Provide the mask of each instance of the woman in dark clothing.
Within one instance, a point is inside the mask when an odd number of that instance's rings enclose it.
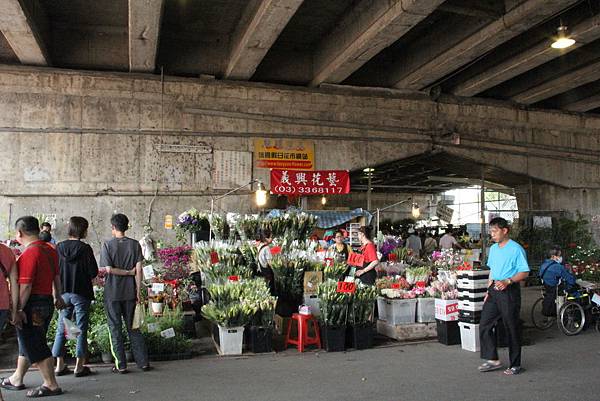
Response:
[[[80,240],[87,236],[88,222],[85,218],[75,216],[70,218],[68,231],[69,239],[58,244],[57,249],[59,255],[60,273],[63,293],[62,295],[67,307],[60,312],[52,355],[57,359],[56,374],[59,376],[71,373],[64,361],[65,342],[66,342],[63,319],[67,318],[73,321],[82,332],[77,338],[75,376],[82,377],[90,374],[90,369],[83,365],[87,351],[87,335],[89,319],[89,309],[94,296],[92,281],[98,274],[98,266],[91,247]]]
[[[359,278],[363,284],[374,285],[377,277],[377,274],[375,268],[379,263],[376,246],[371,240],[365,227],[361,227],[359,231],[359,239],[361,243],[360,253],[364,256],[364,263],[362,269],[356,270],[355,276]]]

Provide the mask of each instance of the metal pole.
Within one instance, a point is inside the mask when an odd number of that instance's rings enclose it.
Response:
[[[368,182],[367,201],[367,210],[371,210],[371,193],[372,187],[371,189],[372,177],[372,172],[369,172],[368,175]]]
[[[378,208],[376,212],[377,220],[377,230],[376,234],[378,235],[380,231],[380,209]]]
[[[212,223],[214,208],[214,197],[211,196],[211,208],[209,218],[209,246],[212,246]],[[193,243],[192,246],[194,245]]]
[[[480,204],[481,210],[480,214],[481,224],[481,241],[482,247],[481,251],[480,262],[484,262],[486,255],[486,250],[487,234],[485,231],[485,176],[484,169],[482,166],[481,175],[481,181]]]

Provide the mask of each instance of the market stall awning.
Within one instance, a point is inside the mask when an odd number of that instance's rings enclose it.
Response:
[[[369,212],[360,208],[358,208],[351,211],[331,211],[327,210],[313,211],[305,211],[308,213],[317,217],[318,218],[317,227],[324,229],[337,227],[359,217],[365,217],[367,225],[371,223],[372,216]]]

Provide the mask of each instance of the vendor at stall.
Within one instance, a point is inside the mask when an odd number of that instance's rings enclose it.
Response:
[[[355,277],[359,278],[363,284],[374,285],[376,280],[377,274],[375,269],[379,262],[376,246],[371,240],[367,230],[365,227],[360,227],[358,236],[361,243],[360,251],[364,258],[364,263],[362,269],[356,270]]]
[[[272,294],[274,294],[274,278],[273,271],[270,265],[271,253],[270,245],[272,241],[272,237],[271,230],[267,228],[263,229],[259,229],[257,233],[258,249],[258,275],[264,277],[267,282]]]
[[[347,262],[349,255],[352,251],[350,245],[344,242],[344,233],[340,230],[336,230],[334,237],[335,243],[329,247],[329,251],[334,255],[334,260],[337,262]]]

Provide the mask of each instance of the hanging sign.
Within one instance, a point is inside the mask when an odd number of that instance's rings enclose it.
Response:
[[[439,219],[449,223],[451,222],[454,210],[445,205],[442,201],[438,202],[436,210],[436,214]]]
[[[357,253],[350,253],[348,259],[348,263],[350,266],[354,266],[361,267],[364,265],[364,255]]]
[[[213,251],[214,252],[210,252],[210,263],[213,265],[219,263],[219,257],[217,252]]]
[[[314,170],[314,142],[310,140],[280,139],[255,139],[254,144],[254,156],[258,168],[272,168],[283,169],[310,170]]]
[[[350,192],[350,180],[348,170],[332,170],[310,171],[284,170],[276,170],[271,170],[270,181],[271,193],[276,194],[297,196],[314,195],[339,194],[346,194]]]

